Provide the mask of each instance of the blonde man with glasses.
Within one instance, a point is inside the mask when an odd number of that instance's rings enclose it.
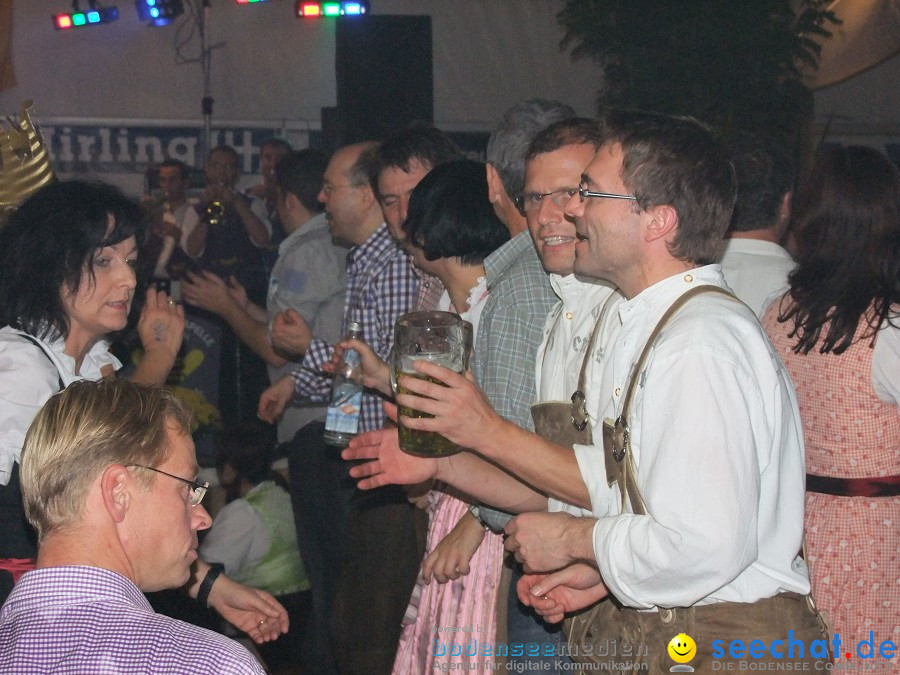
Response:
[[[198,468],[189,429],[189,412],[170,393],[121,380],[78,381],[50,399],[33,422],[26,437],[21,463],[21,482],[26,514],[40,536],[36,570],[24,574],[0,612],[0,673],[97,672],[264,673],[262,667],[246,649],[224,636],[155,613],[141,593],[186,585],[197,557],[197,532],[210,526],[211,518],[201,504],[208,485],[197,480]]]

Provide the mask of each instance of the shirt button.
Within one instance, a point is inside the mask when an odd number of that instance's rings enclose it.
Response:
[[[569,311],[565,314],[567,320],[572,320],[574,315],[573,312]]]
[[[618,386],[615,390],[615,396],[619,396],[621,394],[621,390]]]
[[[694,279],[692,275],[690,274],[686,274],[684,277],[684,281],[688,283],[691,283]]]

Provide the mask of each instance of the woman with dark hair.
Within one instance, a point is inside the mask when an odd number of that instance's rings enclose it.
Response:
[[[47,185],[24,202],[0,229],[0,441],[0,603],[6,598],[16,577],[30,567],[36,551],[30,528],[25,521],[18,484],[18,463],[25,434],[34,416],[49,397],[75,380],[113,376],[121,364],[108,350],[106,336],[126,326],[136,284],[137,243],[136,230],[142,216],[136,204],[116,189],[106,185],[71,181]],[[164,384],[181,342],[185,315],[165,294],[150,290],[137,328],[146,352],[132,379],[145,384]]]
[[[429,526],[422,570],[405,617],[393,669],[394,674],[430,672],[436,656],[434,646],[436,637],[446,645],[446,660],[471,669],[482,669],[495,659],[479,654],[467,654],[463,648],[473,637],[467,633],[436,633],[440,626],[480,626],[479,641],[493,643],[496,632],[496,600],[503,559],[502,537],[485,531],[478,520],[468,512],[471,505],[460,495],[452,494],[436,484],[428,496]],[[437,310],[455,312],[474,325],[473,335],[477,336],[479,319],[488,295],[483,260],[509,239],[508,231],[495,214],[488,196],[484,165],[470,160],[461,160],[437,166],[417,185],[411,196],[404,228],[407,246],[416,267],[440,279],[446,290],[438,303]]]
[[[488,199],[483,164],[469,160],[459,160],[438,166],[428,173],[416,187],[411,196],[406,220],[402,226],[407,236],[407,246],[416,267],[440,279],[447,291],[438,304],[437,310],[446,311],[451,307],[462,315],[475,313],[475,317],[464,316],[474,325],[480,315],[486,293],[483,262],[486,257],[509,239],[508,231],[498,219]]]
[[[846,645],[868,638],[873,630],[877,641],[895,636],[900,622],[900,585],[896,558],[900,547],[900,277],[900,172],[882,155],[871,148],[855,147],[826,149],[819,154],[807,183],[795,196],[792,219],[798,267],[789,277],[790,291],[768,307],[762,322],[794,380],[805,435],[807,480],[805,532],[813,595],[821,608],[830,612],[834,630]]]
[[[35,415],[49,397],[76,380],[112,377],[121,364],[108,350],[107,336],[126,327],[136,285],[137,242],[136,231],[141,218],[137,205],[112,186],[76,181],[49,184],[24,201],[0,229],[0,486],[0,603],[4,602],[18,576],[33,567],[37,543],[25,518],[18,478],[18,468],[24,436]],[[288,629],[285,611],[269,594],[233,582],[198,560],[187,592],[196,598],[200,595],[223,616],[258,642],[269,641]],[[163,385],[175,360],[184,332],[184,310],[165,294],[149,288],[137,327],[145,353],[131,379],[144,384]]]

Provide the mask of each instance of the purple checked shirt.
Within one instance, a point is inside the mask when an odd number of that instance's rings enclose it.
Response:
[[[77,674],[118,675],[125,673],[172,673],[246,675],[264,674],[264,670],[249,652],[235,641],[213,632],[155,613],[140,590],[128,579],[110,570],[86,566],[67,566],[38,569],[24,574],[0,611],[0,673],[7,675]]]
[[[363,244],[351,249],[347,259],[347,288],[341,334],[346,335],[348,322],[355,321],[362,323],[363,339],[382,359],[387,360],[393,340],[395,322],[399,315],[410,311],[417,294],[418,279],[406,255],[391,238],[386,225],[382,224]],[[316,401],[327,401],[331,390],[331,379],[321,374],[322,365],[331,360],[333,346],[318,338],[313,338],[300,367],[292,372],[296,395],[300,398]],[[381,428],[385,420],[381,397],[365,389],[362,399],[359,433]]]

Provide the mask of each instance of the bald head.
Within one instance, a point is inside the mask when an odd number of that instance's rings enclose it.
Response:
[[[381,209],[374,192],[368,180],[370,163],[375,161],[375,152],[378,146],[373,142],[365,142],[346,146],[335,152],[327,166],[319,199],[324,204],[331,232],[334,237],[355,245],[363,244],[383,221]]]

